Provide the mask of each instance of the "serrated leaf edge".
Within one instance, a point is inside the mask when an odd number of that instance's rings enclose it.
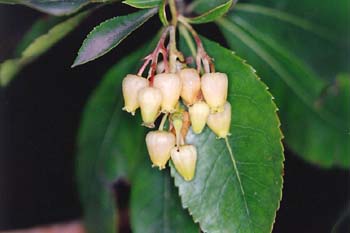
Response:
[[[119,40],[116,44],[97,56],[94,57],[84,61],[85,62],[78,62],[81,52],[83,48],[90,36],[98,30],[98,28],[104,24],[116,19],[129,16],[130,14],[129,15],[117,16],[109,19],[102,22],[91,30],[84,40],[78,52],[78,54],[71,67],[72,68],[76,67],[77,66],[85,64],[98,58],[104,55],[116,47],[133,32],[139,28],[140,27],[153,16],[157,13],[158,8],[154,8],[149,10],[149,15],[137,26],[133,30],[129,31],[126,35]],[[131,13],[133,14],[140,13],[138,12],[134,12],[136,13]]]
[[[221,17],[227,13],[227,12],[233,4],[233,2],[234,1],[230,0],[225,3],[218,6],[200,15],[192,18],[186,18],[187,21],[192,24],[201,24],[208,23],[214,21],[218,18]],[[227,10],[223,13],[219,15],[219,16],[212,20],[204,19],[206,20],[201,20],[201,19],[206,17],[212,13],[218,10],[222,10],[220,9],[225,9]]]
[[[282,141],[284,138],[284,136],[281,130],[281,122],[278,116],[277,111],[278,113],[278,108],[276,104],[273,100],[274,98],[270,92],[268,87],[261,79],[257,74],[255,69],[250,65],[245,60],[240,57],[236,55],[234,51],[231,51],[232,55],[233,55],[246,67],[251,70],[254,75],[254,76],[258,82],[262,85],[270,97],[270,98],[272,105],[275,109],[275,117],[277,121],[277,127],[279,131],[280,136],[280,140],[279,140],[282,151],[282,155],[283,159],[281,161],[281,166],[282,172],[284,169],[284,163],[285,159],[284,154],[284,147]],[[188,206],[185,205],[182,200],[182,194],[180,190],[179,185],[176,181],[175,176],[176,170],[172,164],[171,162],[171,173],[170,173],[174,180],[174,183],[177,188],[178,192],[178,194],[181,200],[181,204],[184,209],[187,209],[194,222],[199,224],[201,226],[199,219],[196,219]],[[277,213],[280,207],[280,203],[282,199],[283,184],[283,175],[279,176],[281,184],[281,189],[278,202],[277,208],[275,212],[274,213],[274,220],[271,225],[270,229],[270,233],[271,232],[276,219]],[[222,47],[219,43],[213,42],[214,43],[221,47]],[[200,229],[204,232],[209,232],[207,231],[206,231],[202,228]]]
[[[146,9],[156,7],[158,4],[153,5],[149,6],[143,6],[143,7],[139,5],[131,3],[130,3],[126,0],[122,2],[122,3],[130,6],[135,8],[142,9]],[[144,2],[148,2],[150,1],[146,1]],[[155,2],[158,0],[153,1]]]

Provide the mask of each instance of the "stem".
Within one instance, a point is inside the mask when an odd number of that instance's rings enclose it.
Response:
[[[167,37],[169,31],[169,27],[166,27],[163,31],[161,35],[160,39],[156,47],[152,53],[145,57],[145,61],[141,68],[139,70],[137,74],[141,77],[143,73],[148,64],[151,62],[151,63],[150,67],[147,79],[148,78],[150,82],[150,86],[152,86],[155,73],[157,68],[158,58],[159,54],[162,54],[165,70],[165,72],[169,72],[168,55],[167,49],[165,47],[165,41]]]
[[[164,67],[165,67],[165,71],[168,71],[169,69],[168,60],[168,54],[167,50],[164,45],[165,41],[166,37],[167,38],[169,30],[169,27],[166,27],[163,32],[156,47],[151,56],[152,56],[152,61],[151,66],[148,73],[148,77],[150,82],[151,87],[153,84],[153,80],[157,69],[158,57],[159,53],[161,53],[163,57]]]
[[[191,33],[197,45],[197,49],[196,62],[198,72],[202,71],[201,70],[202,64],[203,61],[203,66],[205,74],[206,73],[215,72],[215,68],[211,58],[208,55],[205,50],[202,42],[198,34],[193,28],[186,20],[183,16],[180,15],[178,18],[179,22]]]
[[[163,131],[164,126],[168,115],[167,113],[163,115],[161,122],[159,126],[159,130],[162,131]]]
[[[191,38],[189,33],[187,29],[186,31],[186,29],[182,24],[178,26],[180,27],[179,28],[180,32],[184,38],[190,50],[193,57],[197,56],[196,55],[196,50],[192,39]]]
[[[142,73],[143,75],[145,69],[151,60],[152,57],[149,55],[144,58],[145,61],[142,66],[139,70],[137,74],[138,76],[142,76]]]
[[[177,57],[176,50],[177,52],[176,45],[176,30],[174,26],[171,26],[170,31],[170,37],[169,46],[170,44],[169,61],[170,71],[171,73],[175,73],[176,71],[176,63]]]
[[[176,140],[176,146],[179,147],[181,145],[183,145],[183,141],[181,131],[183,124],[182,113],[177,113],[172,115],[172,125],[175,130]]]
[[[176,0],[169,0],[169,5],[172,16],[172,18],[170,30],[170,38],[169,45],[170,49],[169,53],[170,72],[175,74],[177,65],[176,63],[178,58],[179,58],[179,60],[183,62],[185,60],[183,54],[177,50],[176,41],[176,31],[178,19],[178,15],[176,3]]]
[[[176,27],[174,26],[170,26],[170,35],[169,48],[170,46],[169,53],[170,73],[176,73],[177,69],[177,59],[179,59],[181,63],[182,62],[186,61],[183,55],[180,51],[177,50],[176,39]]]
[[[171,24],[175,27],[177,26],[177,20],[178,16],[176,4],[175,0],[169,0],[169,6],[172,16],[172,20]]]

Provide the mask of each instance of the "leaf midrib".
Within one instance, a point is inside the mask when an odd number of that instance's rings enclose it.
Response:
[[[236,5],[235,10],[246,12],[254,14],[258,14],[274,18],[279,20],[293,25],[298,27],[302,29],[313,33],[323,38],[333,42],[337,42],[339,40],[330,29],[322,27],[296,15],[295,15],[282,11],[276,9],[255,4],[245,3],[240,3]]]
[[[252,225],[249,208],[248,205],[245,195],[245,192],[243,186],[238,168],[236,162],[232,148],[227,137],[225,137],[225,144],[228,151],[230,155],[231,160],[233,165],[233,168],[237,177],[238,182],[240,187],[241,194],[243,198],[246,213],[249,223],[249,227],[252,233],[253,232],[255,231],[252,231]]]

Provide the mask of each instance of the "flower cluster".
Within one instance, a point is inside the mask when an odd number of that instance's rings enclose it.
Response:
[[[140,109],[144,127],[155,128],[155,123],[158,117],[163,116],[158,130],[149,132],[146,136],[146,143],[149,155],[153,165],[163,170],[170,158],[179,173],[186,181],[192,180],[195,174],[197,155],[196,146],[185,144],[185,137],[191,125],[193,133],[200,134],[206,125],[220,138],[225,138],[229,133],[231,117],[231,104],[227,102],[228,82],[228,78],[226,74],[217,72],[206,72],[202,75],[200,75],[199,69],[195,69],[176,65],[174,70],[169,67],[167,52],[164,46],[160,43],[152,54],[146,57],[146,61],[137,75],[129,74],[125,77],[122,83],[122,88],[125,105],[123,109],[133,115],[138,108]],[[152,62],[148,78],[142,77],[143,70],[148,62]],[[159,52],[163,55],[164,59],[161,63],[157,63]],[[169,123],[168,131],[163,129],[167,119]],[[159,67],[154,67],[155,63]]]

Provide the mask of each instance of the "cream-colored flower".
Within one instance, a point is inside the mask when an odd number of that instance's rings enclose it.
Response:
[[[170,112],[170,113],[174,112],[176,104],[177,104],[180,97],[181,89],[181,81],[178,75],[177,74],[167,73],[161,73],[163,74],[158,74],[154,77],[153,86],[157,88],[161,91],[163,99],[162,100],[161,107],[161,111],[164,112]]]
[[[181,80],[182,84],[181,96],[183,100],[186,105],[191,105],[195,103],[200,92],[201,88],[201,84],[200,77],[196,69],[190,68],[186,68],[178,72],[178,74]]]
[[[205,102],[201,101],[194,104],[190,107],[189,108],[190,122],[191,120],[192,129],[196,134],[200,134],[204,128],[207,122],[208,117],[210,113],[210,109],[208,105]]]
[[[227,98],[228,86],[228,79],[226,74],[222,73],[207,73],[202,76],[201,81],[201,89],[205,100],[213,112],[219,112],[223,111],[223,107],[225,103]]]
[[[124,106],[123,110],[124,110],[134,115],[137,108],[139,108],[138,95],[138,91],[143,88],[148,86],[150,82],[146,79],[142,77],[135,75],[129,74],[123,79],[122,84],[122,90],[124,101]]]
[[[140,105],[142,119],[145,126],[152,128],[154,127],[154,122],[158,116],[159,114],[160,109],[162,100],[162,94],[160,90],[154,87],[145,87],[138,92],[138,101]]]
[[[146,136],[146,143],[149,155],[153,165],[159,167],[160,170],[165,168],[165,166],[171,155],[170,152],[173,147],[174,149],[175,143],[175,137],[172,133],[164,131],[150,131]]]
[[[177,171],[184,179],[184,180],[188,181],[192,180],[195,174],[196,165],[197,157],[197,151],[194,145],[184,145],[179,147],[174,147],[171,151],[171,158]]]
[[[219,112],[210,114],[208,118],[207,123],[210,129],[220,138],[224,138],[229,134],[231,119],[231,106],[229,102],[225,102],[224,108],[223,112]]]

